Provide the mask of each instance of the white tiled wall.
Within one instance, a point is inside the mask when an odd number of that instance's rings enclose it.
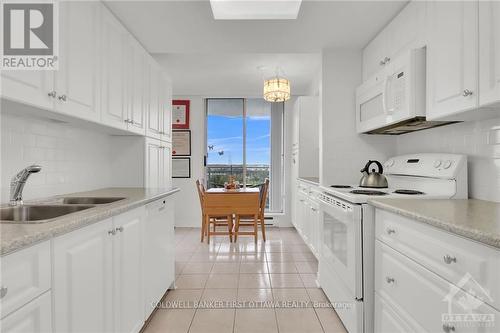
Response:
[[[469,159],[468,167],[469,169],[469,197],[485,200],[500,202],[500,117],[498,119],[461,123],[404,135],[398,136],[398,154],[402,154],[422,152],[441,152],[467,154]]]
[[[110,154],[110,137],[104,134],[75,127],[71,125],[50,120],[2,114],[1,119],[1,194],[0,200],[3,204],[9,200],[9,186],[10,178],[27,165],[38,163],[43,167],[40,173],[31,175],[25,187],[24,194],[25,199],[42,197],[106,187],[111,185]]]

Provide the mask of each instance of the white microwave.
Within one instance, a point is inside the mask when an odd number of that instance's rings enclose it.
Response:
[[[379,72],[356,89],[356,127],[358,133],[377,134],[389,134],[396,135],[443,125],[450,122],[428,122],[425,117],[426,103],[425,86],[426,67],[425,48],[409,50],[393,60]]]

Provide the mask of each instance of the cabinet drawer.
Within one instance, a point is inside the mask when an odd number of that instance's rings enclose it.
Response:
[[[500,313],[491,307],[436,275],[388,246],[377,240],[375,247],[375,292],[394,305],[405,316],[411,318],[408,322],[414,321],[426,331],[435,332],[443,330],[443,318],[449,318],[448,313],[457,315],[470,313],[480,315],[482,322],[465,321],[459,322],[449,322],[448,325],[455,327],[449,331],[459,332],[463,331],[472,332],[497,332],[494,322],[500,318]],[[484,293],[476,295],[483,297]],[[493,317],[493,322],[485,320],[491,320]]]
[[[375,320],[374,333],[386,333],[409,332],[421,332],[425,330],[420,327],[416,323],[412,322],[413,325],[410,324],[411,320],[400,313],[396,305],[389,302],[376,293],[374,299],[375,311]]]
[[[1,285],[3,297],[1,299],[1,316],[2,318],[22,306],[49,289],[51,284],[51,271],[50,242],[47,241],[1,258]]]
[[[51,305],[51,293],[50,291],[46,293],[30,302],[21,308],[2,319],[1,328],[3,333],[34,333],[32,332],[41,333],[46,333],[53,332],[52,326]]]
[[[461,286],[461,280],[470,275],[477,283],[468,283],[462,287],[466,290],[472,289],[476,294],[482,294],[482,288],[487,289],[493,302],[486,300],[493,307],[500,310],[500,285],[498,281],[498,272],[500,272],[500,251],[437,229],[433,227],[395,214],[377,209],[376,214],[376,238],[383,242],[454,284]]]

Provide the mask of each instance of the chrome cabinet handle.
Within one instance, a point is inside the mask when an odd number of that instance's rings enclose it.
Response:
[[[444,256],[443,259],[446,264],[456,263],[457,261],[456,257],[453,257],[447,254],[447,255]]]
[[[396,232],[395,230],[391,228],[387,228],[386,231],[387,234],[390,235],[395,233]]]
[[[2,286],[0,289],[0,299],[5,297],[7,295],[8,289],[7,287]]]
[[[466,88],[463,92],[463,97],[467,97],[472,95],[473,93],[471,90],[467,89]]]
[[[315,208],[311,207],[311,209],[314,213],[315,212],[318,210]]]
[[[389,284],[393,284],[395,283],[395,279],[391,277],[386,277],[386,282]]]
[[[382,59],[379,63],[380,67],[381,66],[385,65],[385,61],[383,60]]]
[[[113,235],[113,237],[116,233],[116,231],[114,228],[113,230],[110,230],[108,231],[108,235]]]
[[[385,57],[384,59],[379,62],[379,66],[380,64],[381,66],[385,65],[390,62],[391,59],[389,57]]]
[[[58,99],[65,102],[67,101],[67,96],[65,95],[60,95],[62,96],[58,96]]]
[[[57,94],[56,91],[52,91],[48,93],[48,96],[54,98],[55,98]]]
[[[125,119],[124,122],[127,123],[133,123],[133,121],[129,119]]]
[[[448,333],[454,331],[455,331],[455,327],[453,325],[449,324],[443,324],[442,328],[444,332]]]
[[[124,228],[121,226],[114,229],[117,231],[122,232],[123,232]]]

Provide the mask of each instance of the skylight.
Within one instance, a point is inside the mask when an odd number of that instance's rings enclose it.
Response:
[[[302,0],[210,0],[213,15],[215,20],[281,20],[296,19],[301,5]]]

